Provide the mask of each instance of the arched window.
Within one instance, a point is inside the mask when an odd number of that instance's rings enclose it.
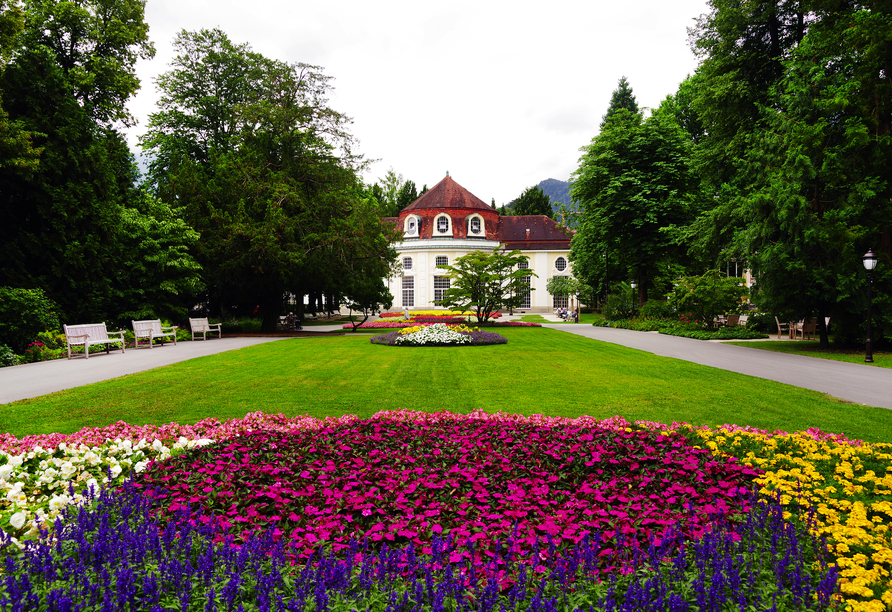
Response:
[[[558,257],[555,262],[555,270],[562,272],[567,269],[567,260],[563,257]]]
[[[406,236],[418,236],[420,229],[420,221],[416,216],[412,215],[406,219],[405,226],[405,232]]]
[[[448,233],[450,229],[450,219],[446,215],[442,215],[437,218],[436,222],[437,232],[440,233]]]
[[[470,232],[476,235],[480,234],[482,230],[482,225],[480,217],[473,217],[470,221]]]

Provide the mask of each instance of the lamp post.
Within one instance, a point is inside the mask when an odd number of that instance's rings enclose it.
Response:
[[[877,264],[877,257],[870,248],[867,253],[862,258],[863,265],[867,272],[868,284],[868,298],[867,321],[866,352],[865,363],[873,363],[872,348],[872,327],[871,323],[872,283],[872,279],[873,271]]]
[[[632,308],[633,314],[635,310],[636,298],[636,294],[637,282],[633,279],[630,284],[632,289]]]
[[[580,299],[580,292],[577,288],[576,293],[576,302],[575,319],[575,323],[579,323],[580,317],[580,309],[581,311],[579,297]]]

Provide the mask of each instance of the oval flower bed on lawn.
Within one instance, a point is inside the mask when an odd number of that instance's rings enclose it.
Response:
[[[455,328],[444,324],[435,324],[427,326],[419,326],[370,338],[371,343],[393,346],[476,346],[500,344],[507,344],[507,339],[497,334],[464,327]]]

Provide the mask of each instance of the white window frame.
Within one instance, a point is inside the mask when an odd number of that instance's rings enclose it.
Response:
[[[405,307],[415,307],[414,298],[414,282],[415,278],[412,276],[403,276],[401,288],[402,296],[402,305]]]
[[[451,287],[451,279],[447,276],[433,276],[434,298],[434,302],[435,304],[442,300],[445,292],[447,290]]]
[[[414,215],[410,215],[405,219],[404,234],[407,236],[412,236],[412,237],[420,235],[420,218]],[[414,229],[412,225],[414,221]],[[410,231],[411,227],[414,231]]]
[[[479,214],[475,214],[470,217],[468,221],[468,236],[476,237],[477,236],[485,236],[485,227],[483,218]],[[476,221],[479,224],[478,231],[473,231],[473,226]]]
[[[439,255],[434,257],[435,264],[435,268],[441,268],[449,265],[449,260],[448,256],[443,255]],[[441,264],[441,259],[444,260]]]
[[[523,309],[527,309],[531,308],[531,282],[532,276],[524,276],[524,281],[527,285],[528,288],[524,295],[522,293],[523,302],[517,308]],[[530,268],[528,260],[518,263],[518,269],[528,269]]]
[[[452,221],[450,216],[446,214],[439,214],[435,219],[435,235],[450,235],[452,232]],[[445,221],[445,229],[441,229],[441,224],[442,226]]]
[[[564,272],[568,269],[569,265],[567,260],[564,256],[560,256],[556,258],[554,265],[555,269],[559,272]],[[562,267],[558,265],[562,261]]]
[[[413,269],[414,263],[412,257],[402,257],[402,269],[407,271]]]

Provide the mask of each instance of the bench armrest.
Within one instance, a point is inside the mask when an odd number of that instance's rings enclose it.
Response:
[[[66,341],[70,344],[72,340],[79,339],[85,339],[89,338],[89,334],[84,334],[82,335],[66,335]]]

